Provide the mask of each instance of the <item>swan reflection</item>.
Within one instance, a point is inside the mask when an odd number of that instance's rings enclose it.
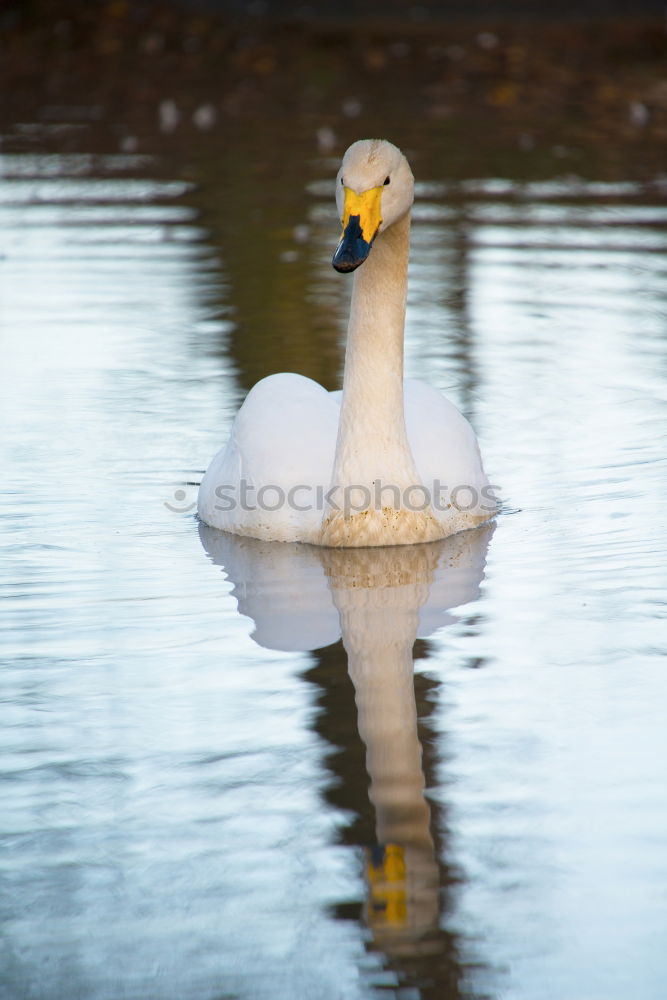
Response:
[[[255,621],[254,640],[264,647],[281,650],[322,650],[341,639],[347,655],[347,669],[354,688],[359,734],[365,747],[370,799],[375,815],[375,843],[365,845],[365,918],[375,945],[393,962],[439,955],[452,965],[452,943],[440,928],[440,893],[444,871],[434,839],[435,824],[425,794],[425,779],[418,725],[413,658],[413,645],[453,619],[449,610],[478,598],[492,525],[428,544],[366,549],[324,549],[296,544],[270,543],[221,533],[202,524],[199,529],[204,549],[232,583],[239,611]]]

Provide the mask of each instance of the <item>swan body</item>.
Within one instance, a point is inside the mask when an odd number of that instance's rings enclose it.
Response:
[[[215,456],[201,483],[198,501],[199,518],[213,527],[260,539],[341,547],[409,544],[435,540],[472,527],[493,516],[497,505],[484,472],[476,437],[468,421],[439,392],[421,381],[403,379],[403,349],[410,219],[415,186],[407,160],[394,145],[377,139],[355,142],[344,155],[335,190],[344,232],[332,262],[339,272],[355,271],[342,391],[330,393],[314,381],[290,372],[268,376],[253,387],[236,416],[227,445]]]

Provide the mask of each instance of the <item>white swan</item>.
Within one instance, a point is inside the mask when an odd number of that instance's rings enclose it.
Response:
[[[437,391],[423,382],[403,379],[403,349],[411,209],[415,183],[405,156],[388,141],[360,140],[347,149],[337,177],[336,200],[344,231],[332,261],[340,272],[355,271],[342,392],[330,393],[309,378],[285,373],[266,377],[252,388],[235,419],[228,444],[215,456],[200,485],[198,514],[208,525],[242,535],[274,541],[298,541],[327,546],[370,546],[415,543],[442,538],[485,521],[495,514],[496,502],[484,472],[475,433],[460,412]]]

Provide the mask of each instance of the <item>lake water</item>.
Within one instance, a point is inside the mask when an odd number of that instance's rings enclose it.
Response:
[[[667,981],[665,564],[665,366],[667,351],[667,182],[587,181],[571,175],[531,181],[479,176],[465,182],[418,170],[406,343],[406,374],[428,379],[461,407],[477,429],[488,473],[505,503],[495,526],[431,546],[341,554],[230,538],[199,525],[193,510],[197,484],[250,384],[271,370],[298,370],[334,387],[340,375],[350,282],[329,267],[338,231],[331,194],[338,153],[297,158],[277,178],[253,176],[250,163],[224,161],[218,178],[156,154],[61,152],[41,133],[0,152],[0,281],[2,456],[2,805],[0,995],[8,1000],[221,1000],[225,998],[510,998],[514,1000],[659,1000]]]

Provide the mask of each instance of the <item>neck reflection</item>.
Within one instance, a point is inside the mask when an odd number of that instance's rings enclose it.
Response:
[[[422,748],[418,737],[412,650],[417,636],[420,608],[426,601],[441,551],[440,547],[422,546],[404,552],[399,549],[324,551],[322,561],[330,583],[333,600],[339,614],[343,644],[348,656],[348,671],[355,690],[358,731],[366,749],[366,770],[371,781],[368,795],[375,812],[375,843],[365,849],[366,919],[378,946],[389,955],[418,954],[430,950],[439,919],[439,874],[430,827],[431,813],[424,796],[425,779],[422,764]]]

